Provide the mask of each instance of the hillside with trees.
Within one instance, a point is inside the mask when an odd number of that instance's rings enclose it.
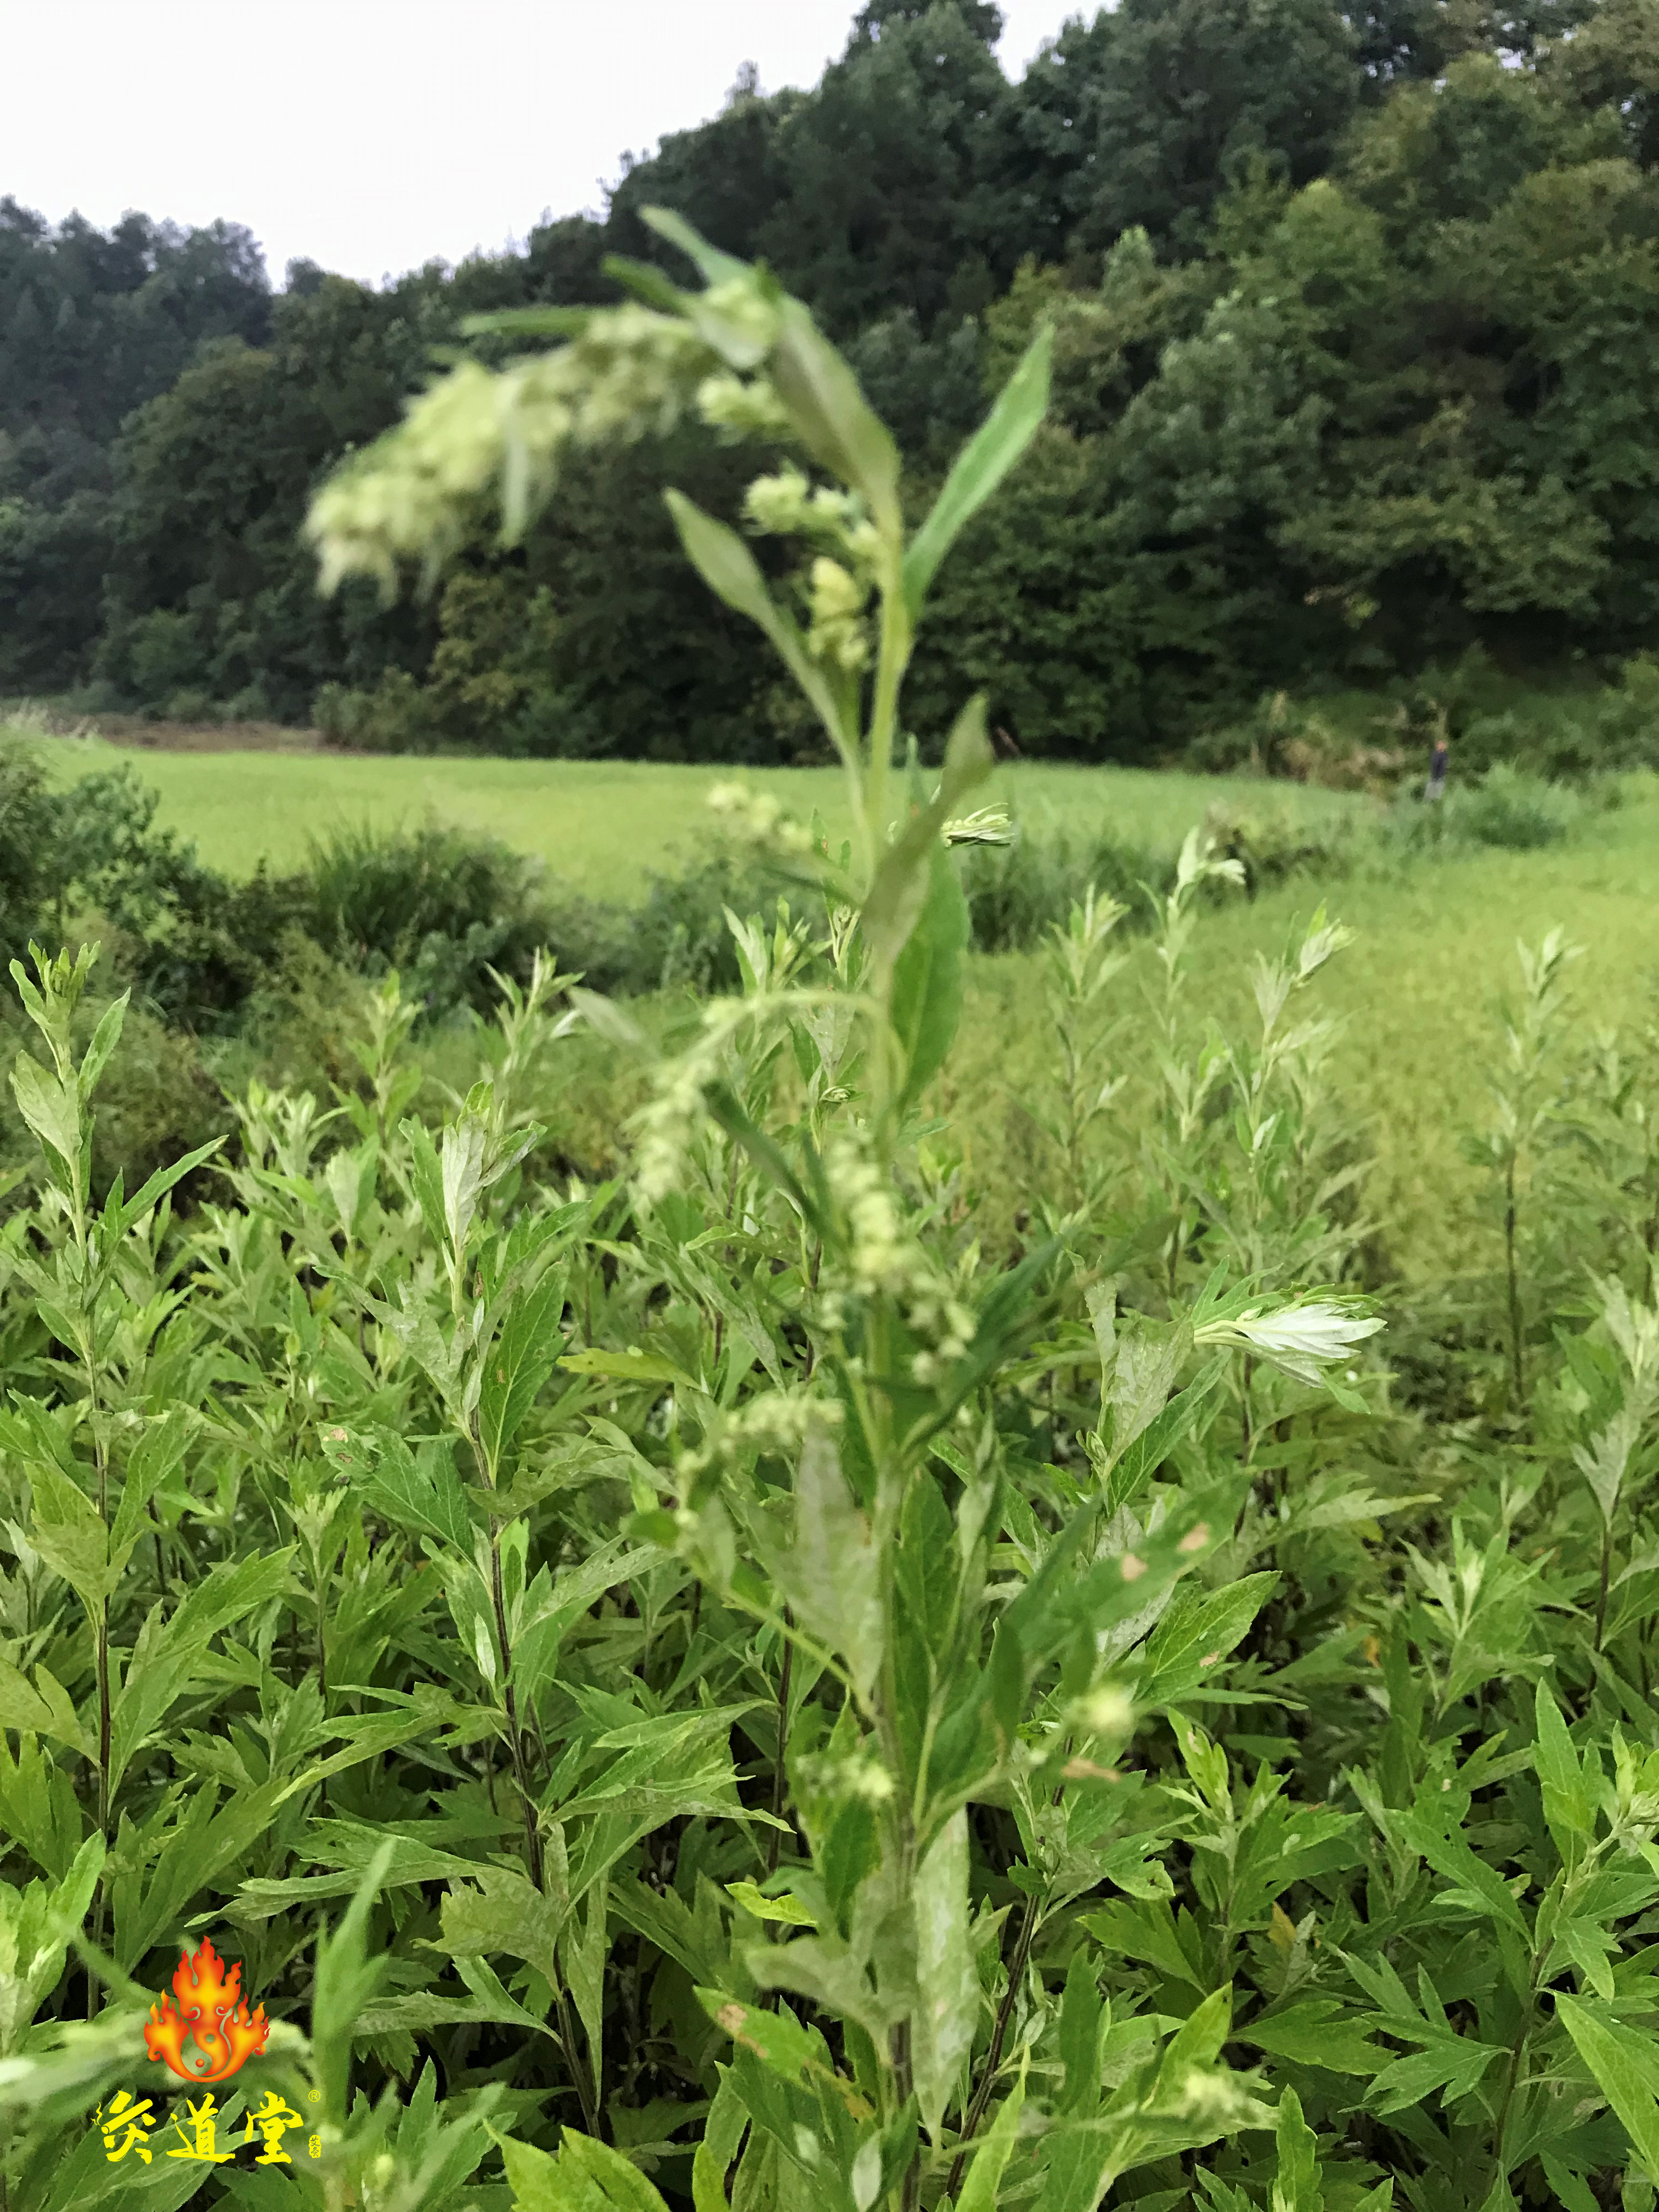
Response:
[[[659,484],[720,507],[772,458],[753,446],[608,448],[574,460],[557,517],[503,554],[486,519],[431,597],[387,606],[362,582],[325,601],[298,530],[311,493],[343,454],[389,427],[476,313],[615,301],[606,259],[622,254],[687,276],[640,213],[665,204],[729,252],[764,260],[845,349],[901,441],[917,511],[1039,322],[1055,327],[1055,404],[1047,427],[941,585],[908,711],[924,730],[970,682],[1024,751],[1085,759],[1147,757],[1272,688],[1367,684],[1480,647],[1506,664],[1609,666],[1659,631],[1659,9],[1653,0],[1138,0],[1073,21],[1015,83],[996,61],[999,11],[983,0],[871,0],[817,88],[766,95],[746,72],[720,115],[624,168],[603,216],[545,222],[520,252],[425,268],[376,289],[295,263],[275,289],[249,233],[228,222],[188,233],[133,215],[107,234],[0,201],[0,693],[64,694],[90,708],[308,721],[357,746],[779,762],[811,756],[812,732],[744,653],[678,555]]]

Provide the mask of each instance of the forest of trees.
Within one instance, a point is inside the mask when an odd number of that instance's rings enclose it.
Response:
[[[765,95],[746,75],[719,116],[626,168],[604,215],[544,222],[521,252],[424,269],[375,290],[297,262],[275,290],[251,234],[230,222],[187,233],[133,214],[108,234],[0,201],[0,694],[70,695],[89,708],[309,720],[359,745],[776,761],[805,756],[813,739],[682,561],[658,489],[665,477],[726,512],[770,458],[754,447],[589,455],[549,524],[504,556],[484,527],[433,598],[387,608],[359,586],[325,602],[297,532],[312,489],[343,453],[386,428],[469,314],[518,306],[610,301],[607,255],[672,259],[638,210],[672,206],[723,248],[770,264],[846,349],[900,438],[919,504],[1039,319],[1057,329],[1052,419],[943,586],[909,710],[924,730],[975,683],[1024,750],[1090,758],[1146,755],[1271,686],[1373,683],[1469,647],[1543,668],[1626,654],[1659,638],[1659,0],[1132,0],[1071,23],[1015,84],[996,62],[999,10],[983,0],[870,0],[816,89]]]

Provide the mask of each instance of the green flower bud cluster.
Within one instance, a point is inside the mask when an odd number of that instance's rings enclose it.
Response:
[[[815,850],[811,830],[790,815],[773,793],[759,792],[738,781],[719,783],[710,790],[707,804],[730,837],[753,848],[790,859],[805,858]]]
[[[811,620],[806,640],[808,650],[817,659],[854,675],[862,672],[870,659],[871,642],[862,614],[869,594],[868,580],[860,580],[828,556],[818,556],[812,562],[810,576]]]
[[[763,1455],[797,1458],[810,1433],[833,1433],[843,1421],[843,1410],[836,1401],[805,1392],[773,1392],[750,1398],[734,1412],[716,1416],[700,1446],[680,1452],[675,1462],[676,1474],[683,1497],[695,1500],[708,1473],[726,1470]]]
[[[592,314],[580,335],[562,349],[491,372],[475,362],[463,362],[411,405],[403,424],[378,441],[318,495],[306,528],[320,553],[323,589],[331,591],[348,574],[365,573],[392,589],[401,562],[419,557],[433,568],[464,538],[483,498],[498,489],[507,535],[515,537],[550,488],[562,453],[570,442],[589,445],[667,432],[709,386],[720,358],[691,321],[632,302]]]
[[[701,419],[710,427],[743,436],[780,441],[792,434],[792,425],[787,410],[769,380],[763,377],[744,379],[728,371],[721,371],[705,380],[696,392],[696,408]]]
[[[974,1318],[924,1247],[902,1225],[890,1177],[859,1142],[845,1137],[829,1149],[824,1164],[830,1188],[848,1224],[848,1247],[844,1259],[825,1272],[825,1309],[846,1325],[846,1301],[885,1294],[896,1302],[911,1334],[922,1341],[911,1363],[915,1379],[925,1384],[934,1381],[964,1353],[974,1333]]]
[[[873,582],[874,565],[880,546],[879,535],[856,495],[826,487],[812,487],[805,475],[793,465],[777,474],[758,478],[748,488],[744,512],[752,526],[768,534],[815,539],[827,549],[812,561],[807,584],[810,619],[806,643],[815,659],[850,673],[861,673],[871,658],[871,642],[865,614]]]

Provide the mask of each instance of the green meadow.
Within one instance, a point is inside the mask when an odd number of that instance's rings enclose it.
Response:
[[[1340,1024],[1328,1072],[1345,1115],[1376,1152],[1366,1200],[1389,1266],[1405,1278],[1441,1279],[1492,1263],[1497,1232],[1482,1181],[1463,1157],[1463,1133],[1486,1115],[1486,1073],[1501,1050],[1501,1004],[1519,982],[1516,947],[1559,925],[1583,953],[1569,970],[1576,1042],[1646,1024],[1659,1000],[1659,783],[1632,776],[1620,807],[1589,815],[1565,842],[1531,852],[1484,848],[1358,866],[1329,882],[1304,872],[1252,899],[1232,894],[1200,919],[1191,953],[1194,997],[1231,1024],[1248,1011],[1252,962],[1281,950],[1297,923],[1322,902],[1354,935],[1319,980],[1320,1008]],[[756,771],[634,763],[343,757],[320,752],[126,752],[94,738],[49,749],[59,780],[129,760],[159,795],[161,822],[196,841],[211,864],[235,874],[301,864],[313,839],[346,824],[405,825],[428,819],[501,838],[540,857],[550,875],[594,897],[626,903],[652,875],[691,863],[719,835],[706,800],[717,784],[738,775],[805,817],[818,810],[833,833],[846,823],[838,770]],[[976,957],[971,987],[976,1017],[965,1024],[950,1076],[950,1105],[990,1221],[1012,1220],[1048,1170],[1043,1142],[1024,1104],[1051,1052],[1034,954]],[[986,798],[1006,804],[1029,833],[1106,828],[1126,845],[1170,851],[1213,810],[1311,821],[1368,813],[1376,803],[1291,783],[1015,763],[1000,767]],[[630,1087],[624,1073],[606,1082],[602,1052],[589,1062],[587,1089],[568,1101],[578,1152],[602,1146]],[[1134,942],[1115,989],[1127,1014],[1153,979],[1150,947]]]
[[[771,793],[805,819],[818,810],[833,835],[848,828],[841,771],[834,768],[753,771],[710,765],[337,755],[319,751],[131,751],[95,738],[51,741],[45,754],[59,781],[129,762],[159,796],[158,822],[196,840],[214,867],[247,875],[263,860],[276,872],[303,863],[312,840],[350,824],[386,829],[434,819],[466,832],[498,836],[540,857],[552,874],[593,897],[629,899],[653,872],[684,863],[714,834],[706,804],[710,791],[736,777]],[[1187,829],[1217,802],[1259,803],[1264,787],[1243,779],[1013,763],[1000,769],[981,802],[1006,804],[1035,831],[1060,822],[1075,828],[1108,826],[1119,842],[1144,848],[1177,847]],[[1322,818],[1352,804],[1335,793],[1274,786],[1272,805]]]

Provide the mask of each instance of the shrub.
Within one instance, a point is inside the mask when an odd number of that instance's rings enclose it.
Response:
[[[1344,727],[1317,702],[1292,702],[1286,693],[1265,695],[1249,720],[1218,726],[1191,741],[1182,757],[1185,765],[1203,773],[1255,775],[1341,790],[1380,792],[1391,789],[1407,762],[1396,721],[1390,743],[1370,744]]]
[[[1597,767],[1606,769],[1659,769],[1659,658],[1645,653],[1624,662],[1618,684],[1603,694],[1591,724]]]
[[[1396,803],[1384,830],[1385,848],[1398,852],[1427,852],[1483,846],[1519,850],[1536,849],[1564,840],[1585,812],[1585,799],[1565,785],[1548,781],[1503,763],[1489,769],[1477,781],[1449,783],[1442,800],[1425,803],[1416,792],[1408,792]]]
[[[411,994],[430,1011],[441,1012],[463,1003],[488,1004],[492,1000],[491,968],[519,980],[528,975],[536,950],[550,936],[539,862],[497,840],[477,838],[430,822],[414,829],[343,828],[311,847],[305,881],[305,927],[325,952],[373,975],[394,968],[403,973]]]
[[[1141,885],[1164,886],[1172,867],[1170,857],[1124,844],[1102,829],[1079,834],[1061,828],[1042,833],[1021,830],[1007,846],[968,847],[959,865],[975,947],[987,952],[1021,951],[1035,945],[1085,897],[1091,884],[1100,895],[1134,909],[1144,905]]]
[[[320,734],[330,743],[352,750],[392,754],[434,752],[441,749],[441,732],[428,696],[410,672],[396,668],[386,671],[374,687],[353,689],[332,682],[320,688],[313,703],[313,720]]]

